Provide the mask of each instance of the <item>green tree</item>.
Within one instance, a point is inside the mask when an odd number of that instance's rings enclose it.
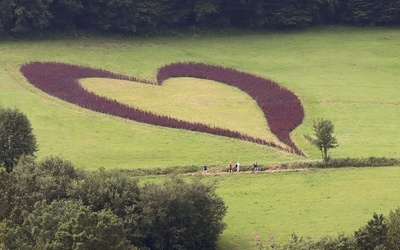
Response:
[[[211,25],[211,22],[215,21],[215,19],[219,14],[219,10],[222,0],[204,0],[202,1],[195,1],[196,3],[194,4],[193,11],[195,18],[196,23],[202,25]],[[218,26],[218,24],[214,22],[213,24]]]
[[[289,243],[282,245],[274,245],[270,248],[261,246],[260,250],[261,249],[287,250],[356,250],[357,248],[353,237],[349,237],[342,234],[340,234],[336,237],[329,236],[325,236],[319,239],[313,239],[309,237],[303,238],[304,237],[299,237],[295,234],[292,234],[292,237]]]
[[[126,215],[125,209],[132,206],[136,206],[139,198],[139,188],[137,184],[137,180],[130,177],[122,172],[115,170],[106,171],[105,169],[101,168],[100,170],[91,172],[87,171],[81,173],[78,179],[74,182],[72,187],[69,192],[70,199],[78,199],[82,201],[84,205],[89,206],[94,211],[99,211],[105,209],[109,209],[117,215],[122,218]]]
[[[52,1],[53,0],[37,0],[33,1],[29,0],[21,0],[17,1],[13,0],[0,0],[0,21],[6,29],[6,30],[18,33],[19,32],[27,32],[46,28],[50,25],[51,14],[49,10],[49,7]]]
[[[0,183],[0,212],[0,221],[3,219],[9,219],[11,223],[18,224],[22,222],[22,211],[32,211],[35,203],[42,200],[49,202],[56,200],[68,198],[68,192],[72,187],[73,181],[78,177],[73,165],[69,162],[56,157],[46,157],[37,164],[32,157],[22,157],[12,174],[8,174],[4,171],[0,171],[1,182]]]
[[[391,249],[396,250],[400,249],[400,208],[398,208],[394,211],[390,211],[386,221],[387,227],[387,237],[386,242],[387,249]]]
[[[381,0],[383,1],[379,1],[379,13],[375,14],[377,15],[377,24],[380,25],[395,25],[400,23],[400,1],[398,0]]]
[[[313,0],[312,2],[314,3],[315,7],[313,8],[314,16],[313,23],[317,25],[322,24],[328,24],[337,23],[340,18],[339,16],[338,18],[339,8],[341,0]]]
[[[0,222],[9,218],[14,206],[13,202],[13,198],[16,180],[15,176],[6,172],[4,169],[0,169],[0,218]]]
[[[226,212],[226,207],[221,198],[215,194],[215,183],[203,184],[199,178],[188,183],[178,178],[171,179],[162,184],[149,184],[139,187],[136,179],[121,171],[82,171],[75,170],[72,164],[57,157],[48,157],[36,164],[33,157],[22,157],[11,174],[0,168],[0,224],[0,228],[0,237],[4,239],[5,249],[129,249],[130,245],[140,247],[146,246],[155,249],[214,249],[225,226],[222,220]]]
[[[309,26],[313,20],[314,16],[314,9],[316,8],[316,4],[312,1],[306,0],[269,0],[268,3],[266,14],[268,18],[267,24],[271,27],[281,29],[288,29],[303,28]]]
[[[372,219],[364,226],[358,230],[354,233],[357,245],[360,249],[369,250],[373,250],[378,248],[376,247],[382,248],[386,240],[386,235],[388,230],[385,221],[383,214],[377,215],[379,214],[374,213]]]
[[[211,184],[205,184],[198,180],[188,183],[179,178],[172,178],[161,185],[153,184],[147,184],[141,191],[139,206],[139,219],[138,223],[141,236],[142,244],[152,249],[215,249],[219,235],[221,234],[226,225],[222,221],[227,209],[222,199],[215,194],[215,185]]]
[[[79,176],[72,163],[55,156],[45,157],[45,158],[37,163],[32,158],[26,157],[23,158],[15,171],[15,175],[19,186],[24,187],[22,191],[29,195],[29,199],[33,200],[33,205],[36,201],[45,200],[49,202],[56,200],[64,199],[68,197],[68,192],[72,187],[73,181]]]
[[[123,250],[128,249],[128,242],[126,238],[126,232],[123,226],[122,220],[110,211],[106,210],[98,212],[94,212],[89,208],[75,201],[71,201],[59,200],[49,204],[44,201],[36,202],[34,209],[31,213],[23,212],[24,221],[22,225],[17,225],[9,229],[6,238],[6,246],[9,249],[55,249],[99,249],[97,250],[119,249]]]
[[[16,109],[7,109],[0,108],[0,161],[5,167],[7,172],[11,172],[14,166],[22,155],[32,155],[36,152],[37,148],[36,139],[32,132],[32,128],[30,123],[26,115]]]
[[[314,137],[308,136],[309,135],[304,135],[307,140],[309,141],[318,148],[321,152],[323,161],[326,163],[329,161],[328,152],[329,149],[336,148],[338,145],[336,138],[332,135],[334,131],[334,127],[330,120],[319,119],[313,122]]]
[[[60,30],[68,30],[75,29],[79,22],[79,18],[83,10],[82,0],[53,0],[50,6],[49,10],[52,16],[50,20],[50,27]]]

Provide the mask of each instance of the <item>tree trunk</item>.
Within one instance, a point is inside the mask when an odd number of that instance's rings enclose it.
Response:
[[[327,153],[328,149],[326,148],[322,149],[324,150],[323,153],[323,160],[326,165],[328,162],[328,157]]]

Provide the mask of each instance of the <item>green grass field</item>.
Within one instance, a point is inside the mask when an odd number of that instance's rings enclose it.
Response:
[[[400,122],[398,80],[400,70],[398,56],[399,52],[400,32],[396,29],[357,29],[337,27],[285,33],[247,33],[240,35],[215,35],[145,38],[100,38],[84,36],[68,39],[33,41],[4,41],[0,43],[0,88],[0,105],[19,108],[29,116],[38,140],[40,150],[37,154],[39,158],[46,155],[60,155],[85,168],[97,168],[101,166],[108,168],[124,168],[199,165],[206,163],[210,165],[225,165],[229,161],[241,160],[243,164],[250,164],[256,159],[262,164],[298,160],[302,158],[279,152],[273,149],[233,139],[159,127],[127,121],[81,109],[47,95],[29,85],[19,72],[19,66],[29,61],[57,61],[106,69],[111,71],[153,80],[157,69],[167,63],[182,61],[194,61],[217,64],[271,78],[285,86],[299,96],[304,106],[306,116],[302,125],[291,136],[312,160],[321,156],[302,136],[311,133],[312,121],[317,118],[328,118],[334,123],[340,147],[332,151],[332,157],[364,157],[375,156],[398,157],[400,152],[398,126]],[[242,130],[264,129],[266,137],[270,136],[265,128],[265,121],[258,115],[251,115],[241,119],[233,112],[225,112],[219,122],[228,126],[240,126],[235,124],[259,124]],[[175,86],[180,92],[191,91],[191,84],[180,84]],[[197,91],[188,95],[197,101]],[[210,100],[210,113],[214,113]],[[191,110],[183,110],[183,116]],[[198,99],[204,101],[200,95]]]
[[[242,165],[250,165],[257,159],[262,167],[273,163],[320,159],[320,153],[304,139],[303,134],[311,134],[312,121],[320,117],[333,121],[339,146],[331,152],[331,157],[400,157],[400,134],[398,130],[400,119],[399,81],[400,77],[400,29],[327,27],[298,32],[189,35],[172,37],[138,38],[103,38],[87,36],[35,41],[0,41],[0,107],[16,107],[25,112],[31,122],[39,145],[38,158],[54,154],[71,161],[78,167],[93,169],[100,167],[128,169],[195,165],[225,166],[229,161],[241,160]],[[55,61],[94,67],[142,78],[155,80],[156,69],[170,62],[192,61],[216,64],[270,78],[288,88],[300,98],[305,108],[305,120],[292,134],[292,138],[306,154],[305,158],[281,152],[264,146],[228,138],[143,124],[85,110],[47,95],[31,86],[19,72],[19,66],[30,61]],[[319,236],[341,232],[351,233],[370,219],[373,212],[385,213],[399,205],[398,191],[399,168],[368,168],[265,174],[215,175],[219,182],[218,192],[229,206],[226,220],[228,227],[221,238],[220,249],[250,249],[253,238],[259,233],[265,241],[272,235],[278,242],[285,242],[293,231],[299,235]],[[224,126],[273,140],[259,111],[249,97],[222,84],[190,79],[172,79],[160,87],[136,86],[128,89],[122,81],[87,79],[82,81],[86,88],[153,111]],[[239,97],[241,101],[240,106],[235,102]]]
[[[356,169],[356,168],[293,172],[245,174],[216,175],[213,178],[218,180],[219,185],[218,193],[224,200],[228,206],[228,212],[225,218],[228,226],[221,239],[221,249],[254,249],[256,235],[260,235],[264,245],[288,242],[292,233],[304,237],[309,236],[316,239],[327,235],[336,236],[340,233],[351,235],[362,226],[366,225],[368,220],[372,219],[373,212],[382,213],[387,216],[390,210],[394,210],[400,206],[400,187],[398,183],[400,176],[400,168],[391,167],[372,168]]]
[[[315,239],[325,236],[337,237],[340,233],[349,236],[354,235],[354,231],[367,224],[374,212],[380,214],[388,215],[390,210],[394,210],[400,206],[400,188],[398,184],[400,177],[400,167],[381,167],[371,168],[354,168],[328,169],[249,173],[223,173],[215,174],[212,170],[205,176],[200,173],[194,176],[187,176],[188,181],[192,178],[201,178],[205,181],[217,181],[217,194],[222,197],[228,207],[225,219],[227,226],[220,240],[219,250],[236,249],[256,249],[256,239],[258,235],[265,246],[275,243],[283,244],[289,241],[293,233],[301,237],[311,237]],[[151,182],[159,182],[167,177],[157,176],[140,177],[140,183]]]

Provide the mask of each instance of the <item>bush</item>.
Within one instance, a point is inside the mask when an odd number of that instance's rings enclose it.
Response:
[[[296,234],[293,234],[290,242],[282,245],[273,244],[268,247],[264,247],[263,242],[257,240],[256,245],[260,250],[264,249],[285,250],[386,250],[384,249],[396,250],[400,250],[400,208],[398,208],[394,211],[390,211],[389,215],[386,219],[382,214],[379,215],[374,213],[372,219],[368,221],[366,225],[354,232],[354,236],[348,236],[340,234],[336,237],[325,236],[316,240],[309,237],[305,238],[296,236]]]
[[[31,158],[24,158],[14,172],[8,174],[4,169],[0,169],[0,223],[0,239],[4,239],[5,249],[126,249],[147,246],[153,249],[171,248],[196,249],[210,249],[215,248],[219,236],[225,227],[222,219],[226,212],[226,207],[220,197],[215,194],[215,184],[204,184],[198,179],[188,183],[176,177],[161,184],[148,184],[143,187],[139,187],[136,179],[121,171],[107,171],[103,169],[91,172],[75,170],[72,164],[57,157],[50,157],[38,163]]]
[[[173,178],[160,185],[152,184],[148,184],[141,190],[141,200],[138,205],[140,212],[138,222],[140,235],[138,240],[151,249],[215,249],[219,235],[221,234],[226,225],[222,221],[227,209],[222,199],[215,195],[215,186],[211,184],[204,184],[196,179],[191,183],[187,183],[179,178]]]
[[[390,211],[386,221],[388,230],[387,233],[387,241],[386,245],[388,249],[400,249],[400,208],[398,208],[394,211]]]
[[[301,162],[285,163],[277,164],[276,167],[280,169],[287,169],[310,168],[331,168],[354,167],[374,167],[389,166],[393,166],[400,165],[400,160],[395,158],[377,157],[371,157],[367,158],[345,158],[331,159],[326,163],[319,161],[305,161]]]
[[[126,231],[124,230],[122,220],[110,211],[105,210],[98,212],[94,212],[87,207],[75,202],[61,200],[47,204],[45,201],[37,202],[34,209],[31,213],[23,212],[24,223],[10,228],[8,231],[6,244],[9,249],[35,249],[39,250],[44,249],[96,249],[101,250],[116,249],[125,250],[128,246]]]
[[[292,233],[292,238],[290,242],[286,244],[282,245],[275,245],[270,248],[277,250],[355,250],[356,248],[355,242],[353,237],[349,237],[342,234],[340,234],[336,237],[325,236],[318,240],[314,240],[311,238],[307,238],[299,237]]]
[[[0,172],[2,180],[0,186],[0,200],[2,205],[0,209],[0,219],[9,219],[10,223],[22,224],[21,217],[23,211],[32,211],[37,201],[45,200],[48,202],[69,197],[67,191],[71,186],[72,180],[76,178],[76,173],[73,165],[69,162],[56,157],[48,157],[37,164],[32,157],[25,157],[20,160],[17,167],[12,173],[8,174],[3,171]]]
[[[87,171],[80,174],[79,179],[75,180],[72,187],[69,192],[70,199],[76,199],[82,201],[84,205],[88,206],[94,211],[100,211],[104,209],[109,209],[118,216],[122,218],[126,215],[125,208],[137,204],[139,197],[139,188],[136,179],[131,178],[122,172],[114,171],[107,171],[103,168],[92,172]]]
[[[387,226],[384,222],[384,218],[383,214],[378,215],[374,212],[373,218],[366,225],[355,232],[355,237],[358,247],[362,249],[369,250],[373,250],[377,247],[382,247],[386,240]]]

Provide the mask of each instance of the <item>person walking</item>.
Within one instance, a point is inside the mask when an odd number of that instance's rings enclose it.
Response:
[[[229,162],[228,167],[228,172],[232,172],[232,164],[233,163]]]
[[[236,169],[236,171],[239,172],[240,170],[240,164],[238,160],[236,163],[236,167],[235,165]]]
[[[258,170],[258,164],[256,160],[254,164],[253,163],[253,168],[254,172],[257,172]]]
[[[203,167],[203,174],[207,174],[207,167],[205,164]]]

